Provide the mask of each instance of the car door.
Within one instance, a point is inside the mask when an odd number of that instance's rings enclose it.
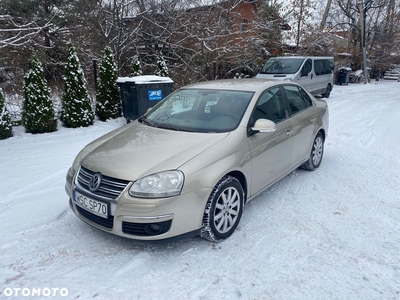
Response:
[[[312,59],[308,58],[303,65],[300,72],[301,72],[301,76],[297,83],[301,84],[304,88],[311,92],[315,90],[315,75],[313,69],[313,63]]]
[[[249,129],[254,125],[255,121],[261,118],[270,120],[276,122],[276,131],[268,133],[257,133],[248,135],[248,141],[251,154],[252,166],[251,194],[254,194],[281,177],[291,169],[291,159],[293,148],[293,128],[292,123],[288,116],[287,108],[285,104],[283,93],[279,87],[275,87],[264,92],[259,98],[255,106],[249,122]]]
[[[301,87],[293,85],[284,85],[283,87],[290,110],[290,118],[292,122],[294,141],[292,159],[292,165],[296,165],[305,160],[309,157],[312,143],[313,143],[315,129],[316,115],[316,109],[310,97]]]

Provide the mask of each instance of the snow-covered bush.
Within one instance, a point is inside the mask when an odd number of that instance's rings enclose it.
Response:
[[[2,139],[6,139],[12,136],[12,128],[11,117],[6,107],[5,102],[4,96],[2,92],[2,90],[0,87],[0,140]]]
[[[23,88],[24,92],[24,98],[22,112],[22,123],[24,126],[26,132],[35,133],[53,132],[57,130],[57,119],[56,119],[52,101],[50,97],[50,90],[47,85],[47,81],[44,77],[44,73],[42,65],[38,59],[34,56],[31,63],[31,69],[24,75],[24,84]]]
[[[141,69],[141,65],[139,59],[137,55],[134,55],[131,62],[130,75],[130,77],[136,76],[140,76],[144,74],[143,73]]]
[[[73,128],[80,127],[85,127],[93,124],[94,114],[86,86],[86,80],[73,44],[69,41],[67,52],[67,60],[63,77],[64,87],[64,92],[62,98],[62,106],[60,118],[64,126]]]
[[[158,55],[156,65],[155,75],[164,77],[168,77],[169,76],[168,71],[168,69],[164,58],[161,52]]]
[[[96,93],[96,114],[101,121],[105,121],[108,119],[113,119],[117,118],[121,116],[121,103],[119,89],[116,83],[118,76],[117,67],[110,47],[105,47],[104,54],[101,63],[99,73],[99,82],[98,87]]]

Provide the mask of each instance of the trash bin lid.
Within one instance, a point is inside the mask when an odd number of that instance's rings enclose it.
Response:
[[[153,75],[143,75],[143,76],[123,77],[118,77],[117,82],[118,83],[125,83],[129,82],[137,84],[148,84],[167,83],[173,83],[172,79],[168,77],[164,77]]]

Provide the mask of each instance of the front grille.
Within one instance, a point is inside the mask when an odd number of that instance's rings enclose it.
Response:
[[[89,186],[89,182],[92,177],[95,173],[83,167],[81,167],[77,178],[78,182],[81,186],[83,188],[93,194],[115,200],[119,196],[129,183],[129,181],[114,178],[102,175],[102,179],[100,187],[95,191],[90,191]]]
[[[165,221],[156,223],[134,223],[122,221],[122,231],[127,234],[135,235],[140,236],[152,236],[162,234],[166,232],[170,229],[172,222],[172,220],[167,220],[169,221]],[[151,225],[155,225],[159,227],[159,230],[156,230],[152,229]]]
[[[80,215],[81,215],[85,218],[101,226],[111,229],[113,228],[113,224],[114,218],[113,216],[109,216],[107,219],[93,214],[83,209],[76,205],[76,207]]]

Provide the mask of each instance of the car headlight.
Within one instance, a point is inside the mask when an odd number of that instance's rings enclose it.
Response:
[[[181,191],[183,185],[184,179],[184,174],[180,171],[175,170],[173,171],[167,171],[154,174],[145,177],[140,179],[133,183],[129,191],[130,196],[145,198],[152,198],[169,197],[179,195]]]

